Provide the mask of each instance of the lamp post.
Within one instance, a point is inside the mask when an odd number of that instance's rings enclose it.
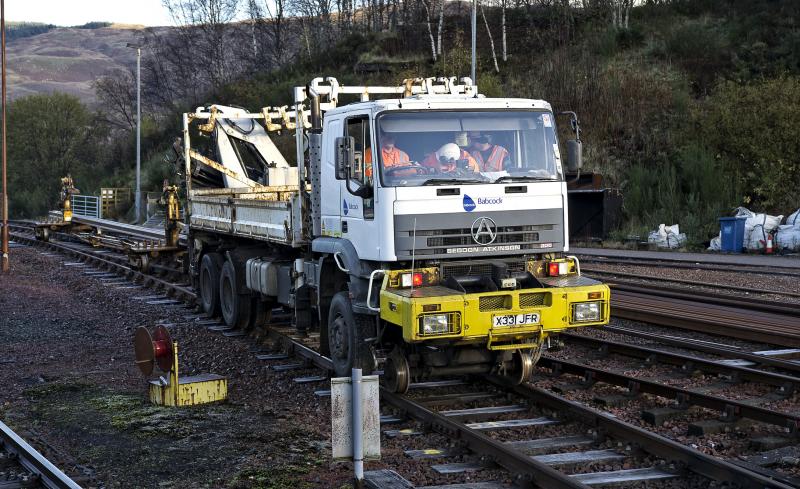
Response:
[[[137,50],[137,71],[136,84],[137,100],[136,119],[137,123],[136,134],[136,179],[134,200],[135,210],[135,224],[140,223],[141,201],[141,109],[140,104],[141,98],[140,94],[141,80],[140,74],[141,68],[141,46],[136,44],[128,43],[126,47],[132,48]]]
[[[477,0],[472,0],[471,25],[471,77],[473,84],[477,84],[476,63],[476,36],[477,14]]]
[[[2,52],[1,70],[2,85],[1,89],[2,93],[2,182],[2,235],[1,242],[2,264],[0,267],[4,273],[9,271],[9,242],[8,223],[7,168],[6,135],[6,59],[5,32],[4,0],[0,0],[0,41]]]

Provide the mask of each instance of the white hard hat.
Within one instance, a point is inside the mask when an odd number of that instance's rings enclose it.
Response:
[[[461,151],[458,145],[454,143],[448,143],[440,147],[436,152],[436,156],[439,161],[455,161],[459,159],[461,155]]]

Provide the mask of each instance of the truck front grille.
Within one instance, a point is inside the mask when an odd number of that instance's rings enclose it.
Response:
[[[456,229],[431,230],[417,233],[418,237],[427,236],[426,242],[428,247],[433,248],[437,248],[451,246],[471,246],[475,245],[472,235],[471,229],[455,228]],[[526,226],[502,226],[497,228],[497,235],[493,245],[517,243],[525,243],[538,242],[540,238],[538,230],[553,230],[553,225],[528,225]]]
[[[529,308],[540,307],[546,305],[546,293],[522,293],[519,298],[520,304],[520,308]]]
[[[441,276],[442,280],[446,280],[451,277],[468,277],[466,276],[492,278],[492,261],[475,261],[473,262],[446,262],[441,265]],[[506,266],[509,274],[514,275],[524,273],[526,269],[526,259],[519,259],[515,260],[501,260]]]
[[[482,312],[490,311],[507,310],[512,308],[512,297],[509,295],[495,295],[491,296],[482,296],[479,300],[479,310]]]

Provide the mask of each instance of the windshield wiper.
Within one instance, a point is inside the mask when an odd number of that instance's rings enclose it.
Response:
[[[488,181],[473,179],[444,178],[432,178],[425,181],[420,185],[424,186],[428,185],[445,184],[468,184],[485,183],[489,183]]]
[[[549,177],[541,177],[529,175],[521,175],[515,176],[511,175],[508,175],[497,178],[493,183],[500,183],[504,181],[511,181],[515,180],[528,181],[557,181],[559,180]]]

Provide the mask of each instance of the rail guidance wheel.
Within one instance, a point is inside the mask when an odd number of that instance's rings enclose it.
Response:
[[[402,394],[407,393],[410,383],[410,369],[404,353],[399,347],[396,347],[387,358],[384,364],[384,373],[381,377],[382,383],[389,391]]]
[[[227,325],[235,328],[244,329],[249,325],[251,312],[252,298],[250,294],[242,294],[238,287],[234,265],[229,261],[225,261],[222,267],[222,271],[220,275],[219,288],[220,307],[224,321]]]
[[[528,381],[532,374],[534,369],[534,356],[532,350],[515,350],[512,359],[513,365],[511,370],[506,371],[505,375],[513,384],[518,385]]]
[[[331,357],[336,375],[341,377],[350,376],[352,368],[361,368],[364,375],[369,375],[374,367],[374,357],[369,346],[365,340],[368,336],[366,331],[367,321],[354,316],[350,299],[347,292],[338,292],[333,298],[331,302],[327,334]]]
[[[219,289],[221,268],[223,264],[223,259],[221,255],[217,253],[209,253],[204,255],[201,261],[199,282],[200,296],[204,312],[212,317],[220,315],[220,294]]]

